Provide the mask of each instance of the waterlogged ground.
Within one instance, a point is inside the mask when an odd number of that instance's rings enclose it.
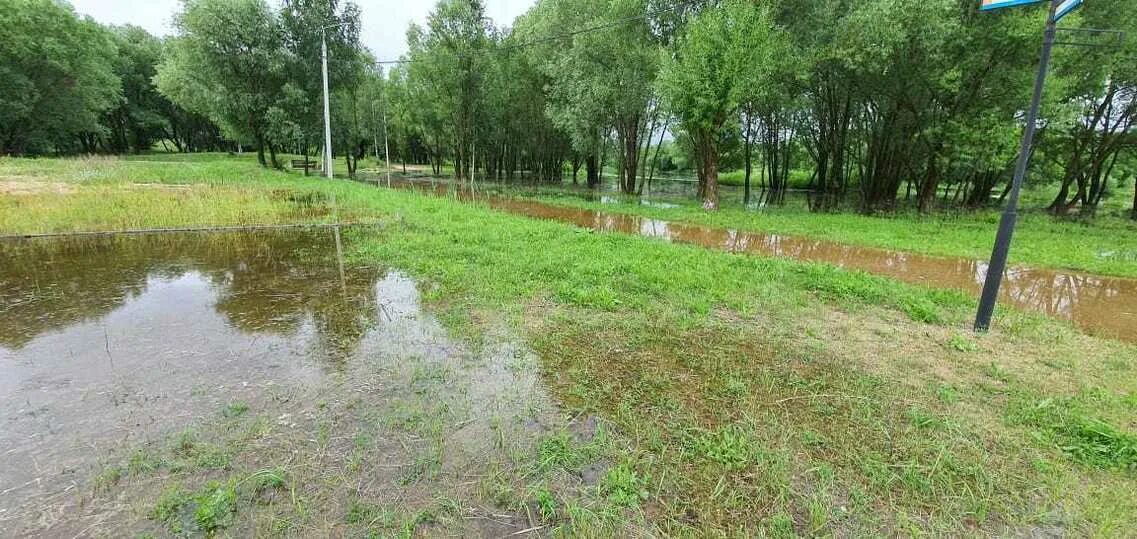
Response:
[[[0,163],[19,182],[67,185],[0,196],[0,230],[13,234],[152,228],[346,222],[381,223],[364,229],[320,229],[262,234],[144,235],[109,239],[9,241],[0,246],[1,379],[0,535],[87,536],[436,536],[455,535],[876,537],[880,536],[1129,537],[1137,510],[1137,352],[1132,344],[1096,337],[1045,316],[1004,308],[992,334],[974,335],[966,324],[975,307],[963,294],[797,260],[792,244],[754,236],[721,236],[722,229],[762,231],[733,223],[742,212],[706,220],[685,209],[590,203],[580,222],[357,183],[307,179],[217,155],[206,163],[142,163],[113,160],[12,160]],[[707,249],[676,222],[715,227]],[[850,220],[815,216],[824,232]],[[169,296],[180,282],[190,291]]]
[[[730,252],[818,262],[889,277],[912,284],[963,291],[974,297],[978,296],[987,274],[988,263],[970,259],[926,255],[854,245],[803,237],[697,225],[622,213],[554,205],[527,199],[495,195],[465,187],[458,191],[449,182],[399,181],[393,183],[394,187],[449,196],[484,203],[495,209],[529,217],[566,223],[600,232],[629,234],[669,242],[690,244]],[[1007,269],[1001,291],[1001,301],[1020,309],[1070,321],[1089,333],[1137,343],[1137,279],[1105,276],[1073,271],[1020,267]],[[665,208],[677,206],[650,200],[641,200],[638,205]],[[619,204],[625,200],[603,194],[601,204]]]
[[[517,502],[536,439],[564,426],[536,376],[534,354],[501,332],[472,347],[455,339],[422,307],[418,285],[396,269],[343,264],[340,254],[352,234],[324,228],[303,231],[105,236],[0,243],[0,529],[3,535],[94,536],[201,533],[224,530],[238,537],[267,532],[327,536],[367,532],[503,536],[538,527],[540,507],[530,511]],[[594,436],[595,421],[580,436]]]

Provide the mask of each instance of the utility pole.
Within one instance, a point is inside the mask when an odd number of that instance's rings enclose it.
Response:
[[[323,97],[325,146],[325,150],[324,154],[326,177],[330,179],[334,179],[333,166],[333,153],[331,143],[330,108],[328,67],[328,56],[326,38],[326,30],[340,26],[344,23],[336,23],[338,24],[327,25],[321,28],[321,50]]]
[[[1028,168],[1050,60],[1056,36],[1059,6],[1068,3],[1069,0],[1051,0],[1038,72],[1036,78],[1032,101],[1029,109],[1010,195],[1000,223],[996,240],[985,280],[974,329],[978,332],[987,332],[990,328],[993,315],[1006,267],[1009,252],[1017,221],[1020,193]]]
[[[384,76],[382,67],[380,66],[379,74],[380,78],[381,104],[383,120],[383,126],[386,168],[387,188],[391,188],[391,168],[388,133],[387,112],[386,87],[386,80]]]

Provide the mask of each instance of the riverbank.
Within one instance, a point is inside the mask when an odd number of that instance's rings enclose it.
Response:
[[[349,268],[384,265],[415,278],[425,306],[455,338],[478,350],[502,323],[536,352],[533,368],[566,418],[595,417],[603,442],[585,441],[563,430],[542,434],[532,447],[516,448],[517,469],[533,470],[461,495],[507,514],[535,513],[540,532],[605,535],[610,533],[817,535],[1124,535],[1137,511],[1136,347],[1083,335],[1062,322],[1001,310],[995,333],[978,338],[966,330],[973,303],[965,296],[815,264],[733,254],[528,219],[453,200],[262,170],[243,162],[135,164],[115,160],[4,162],[0,165],[8,191],[0,196],[0,232],[12,233],[208,225],[350,222],[374,223],[374,230],[347,231],[345,258]],[[281,512],[292,522],[358,519],[361,511],[380,521],[390,506],[328,504],[326,515],[296,514],[295,501],[281,495],[263,506],[251,501],[233,517],[243,521]],[[169,476],[125,474],[96,495],[143,506],[135,518],[153,517],[146,494]],[[268,455],[260,459],[229,459],[226,476],[250,477],[288,455],[250,443],[233,451]],[[208,490],[209,473],[183,477],[184,497]],[[222,444],[242,431],[201,425],[199,436]],[[321,467],[319,451],[296,456],[308,471]],[[462,512],[437,507],[434,518],[462,519]],[[397,525],[422,533],[421,522],[400,517]],[[349,441],[355,431],[336,434]]]

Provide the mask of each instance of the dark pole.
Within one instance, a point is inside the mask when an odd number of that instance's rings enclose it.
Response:
[[[1049,13],[1039,68],[1035,84],[1032,102],[1027,117],[1022,143],[1009,198],[1001,220],[995,244],[985,280],[975,325],[976,332],[985,332],[989,330],[1000,289],[1017,220],[1020,193],[1027,171],[1048,70],[1052,49],[1055,41],[1057,8],[1062,0],[1052,0]]]

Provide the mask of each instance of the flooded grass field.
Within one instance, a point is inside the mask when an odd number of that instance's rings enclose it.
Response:
[[[1109,310],[1110,287],[1071,277],[1076,298],[1047,282],[1068,272],[1020,281],[1060,306],[1054,310],[1001,309],[993,333],[976,336],[967,325],[975,305],[965,292],[933,286],[942,269],[919,256],[834,244],[634,212],[687,212],[682,208],[603,203],[572,210],[514,199],[443,197],[265,170],[221,157],[203,164],[136,163],[108,160],[0,162],[21,187],[0,195],[0,230],[10,235],[79,232],[83,235],[0,240],[0,535],[62,537],[299,536],[770,536],[1127,536],[1136,512],[1137,353],[1131,343],[1094,335],[1063,320],[1065,305],[1097,307],[1081,293],[1100,291]],[[111,229],[250,227],[257,229],[170,233],[90,234]],[[952,258],[949,269],[965,289],[976,267]]]
[[[395,269],[343,264],[341,231],[328,230],[153,234],[136,236],[41,239],[0,244],[0,287],[4,308],[0,315],[0,456],[0,528],[18,534],[117,536],[137,532],[207,532],[231,526],[237,535],[276,530],[335,535],[354,528],[399,531],[437,525],[437,532],[502,536],[535,527],[535,517],[485,505],[485,492],[521,485],[519,465],[538,437],[560,426],[558,417],[537,377],[532,353],[502,333],[474,349],[455,340],[422,307],[416,282]]]
[[[977,297],[987,273],[987,263],[975,260],[932,256],[853,245],[810,238],[710,227],[626,214],[548,204],[533,200],[481,193],[467,189],[458,191],[446,183],[399,181],[393,187],[432,193],[485,204],[492,208],[530,217],[567,223],[594,231],[623,233],[670,242],[684,243],[735,253],[782,257],[829,264],[893,278],[916,285],[958,290]],[[1000,300],[1017,308],[1071,321],[1087,332],[1137,343],[1137,279],[1103,276],[1086,273],[1036,268],[1010,268],[1005,276]],[[648,205],[667,208],[667,203],[644,201]],[[602,196],[602,203],[617,203]]]

